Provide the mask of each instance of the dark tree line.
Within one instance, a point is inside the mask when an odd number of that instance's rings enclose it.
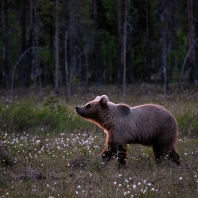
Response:
[[[42,87],[46,85],[53,85],[57,96],[60,92],[60,87],[65,87],[68,99],[73,89],[77,85],[84,85],[88,91],[89,85],[94,83],[99,86],[103,84],[120,84],[123,89],[123,95],[125,95],[125,88],[127,84],[132,83],[146,82],[150,83],[157,82],[162,82],[164,85],[164,91],[165,95],[170,83],[179,83],[188,82],[192,84],[197,84],[198,80],[198,0],[176,0],[172,1],[164,0],[106,0],[102,1],[96,0],[70,0],[66,1],[60,0],[1,0],[1,27],[0,34],[1,40],[0,44],[1,48],[0,57],[1,63],[0,67],[1,71],[0,81],[1,87],[13,91],[14,87],[26,87],[33,86],[35,89],[40,86],[40,93],[42,96]]]

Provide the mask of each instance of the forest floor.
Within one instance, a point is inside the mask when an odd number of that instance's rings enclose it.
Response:
[[[118,86],[91,87],[86,95],[83,87],[78,87],[73,91],[73,95],[66,104],[64,94],[58,98],[54,97],[52,89],[43,89],[43,93],[42,102],[38,97],[32,96],[32,89],[26,90],[16,90],[15,101],[10,101],[9,91],[0,90],[0,98],[1,102],[0,109],[0,197],[46,197],[50,198],[63,197],[70,198],[87,197],[100,198],[111,197],[115,198],[126,197],[150,197],[154,198],[163,197],[172,197],[176,198],[187,197],[198,197],[198,91],[197,87],[186,87],[181,91],[175,86],[170,87],[166,100],[164,100],[163,87],[158,85],[153,85],[144,84],[136,86],[131,86],[127,87],[126,97],[122,99],[122,93]],[[181,157],[181,166],[165,163],[160,166],[155,165],[151,148],[139,145],[130,145],[128,149],[129,157],[126,168],[118,169],[116,165],[116,159],[104,164],[97,157],[103,148],[105,143],[105,135],[101,129],[77,116],[74,110],[75,106],[84,104],[102,94],[108,95],[110,100],[115,103],[126,103],[131,106],[149,103],[159,104],[165,107],[176,117],[179,127],[178,152]]]

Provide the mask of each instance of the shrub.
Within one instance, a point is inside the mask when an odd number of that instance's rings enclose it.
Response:
[[[182,135],[187,136],[187,135],[191,137],[194,137],[198,135],[198,116],[196,112],[187,108],[186,108],[183,113],[181,113],[177,115],[176,116],[178,122],[179,130],[180,131]]]
[[[74,115],[74,113],[65,105],[61,105],[57,104],[56,108],[51,108],[51,105],[40,105],[31,100],[23,101],[23,102],[6,105],[2,103],[0,105],[0,130],[7,133],[16,133],[25,131],[42,130],[53,130],[58,131],[63,130],[65,131],[77,129],[80,127],[83,128],[88,126],[87,122]]]

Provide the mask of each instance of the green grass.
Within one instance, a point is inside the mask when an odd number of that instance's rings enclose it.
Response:
[[[7,133],[18,133],[25,132],[42,130],[49,131],[59,131],[57,132],[68,130],[66,131],[78,129],[79,125],[81,128],[86,123],[81,119],[75,115],[66,105],[60,105],[57,101],[57,104],[53,104],[53,108],[51,103],[47,101],[43,104],[37,104],[35,100],[29,99],[31,100],[16,102],[18,103],[8,104],[6,105],[2,103],[0,105],[0,130]]]
[[[0,103],[0,197],[46,197],[50,198],[54,197],[92,197],[97,198],[104,197],[148,197],[152,198],[163,197],[198,197],[198,105],[196,92],[179,94],[174,92],[169,94],[168,100],[164,101],[161,93],[158,92],[152,87],[147,88],[147,95],[140,90],[146,87],[136,89],[132,89],[135,94],[130,94],[124,99],[118,96],[117,91],[106,87],[102,90],[99,89],[97,93],[93,92],[86,96],[81,97],[77,96],[73,98],[68,104],[64,104],[61,99],[57,100],[53,98],[49,97],[45,102],[41,103],[34,99],[26,101],[21,100],[17,103],[5,105]],[[150,148],[139,145],[129,145],[129,160],[126,168],[120,169],[116,169],[116,161],[113,160],[104,165],[97,157],[103,148],[105,141],[105,134],[96,126],[82,119],[74,113],[74,109],[75,105],[83,104],[96,96],[104,93],[110,89],[109,97],[112,102],[125,102],[132,106],[145,103],[154,103],[161,104],[173,113],[178,121],[179,128],[178,151],[182,159],[181,168],[172,164],[168,167],[165,163],[160,167],[156,166],[153,160],[152,151]]]

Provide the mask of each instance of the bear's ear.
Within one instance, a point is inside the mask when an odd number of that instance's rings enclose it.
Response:
[[[108,105],[107,104],[109,101],[108,96],[104,95],[103,94],[100,98],[100,103],[104,105]]]
[[[100,98],[100,96],[98,96],[94,99],[97,100],[101,99]]]

